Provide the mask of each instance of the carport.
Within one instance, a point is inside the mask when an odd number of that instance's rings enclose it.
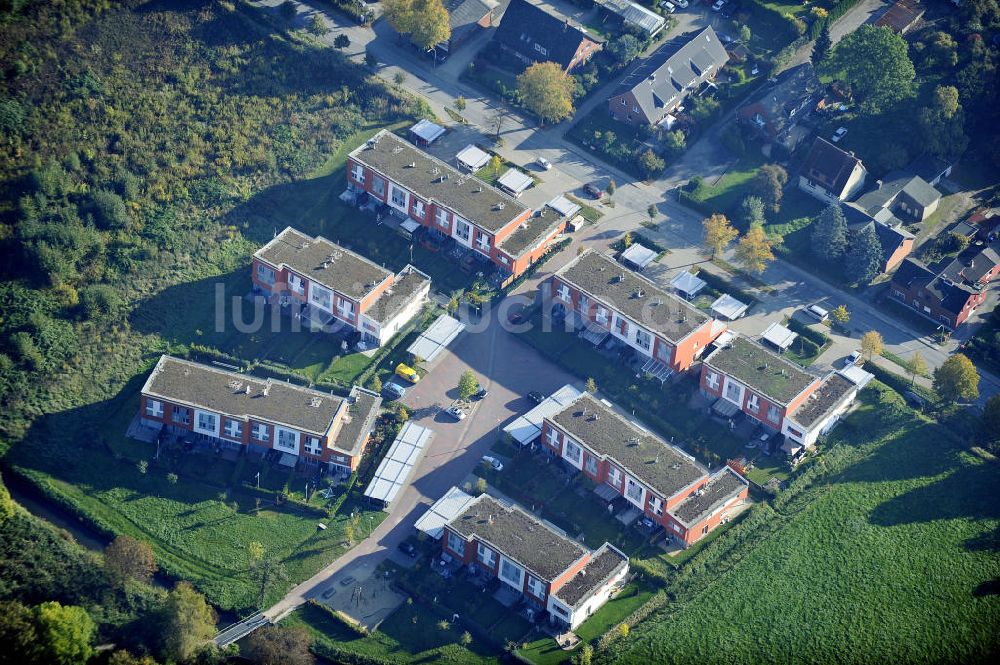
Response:
[[[571,384],[567,384],[526,413],[518,417],[505,427],[503,431],[511,436],[515,443],[521,446],[527,445],[536,439],[541,435],[543,419],[557,413],[580,396],[582,392]]]
[[[387,510],[398,494],[408,482],[416,465],[432,435],[432,431],[408,422],[403,426],[364,492],[364,496],[374,503]]]
[[[427,146],[439,138],[445,133],[445,129],[439,125],[426,119],[422,119],[408,130],[414,137],[418,145]]]
[[[655,260],[657,253],[651,249],[639,243],[634,243],[621,253],[620,260],[640,271],[642,270]]]
[[[775,348],[780,352],[787,350],[798,336],[798,335],[786,327],[775,322],[770,324],[766,330],[762,333],[762,341]]]
[[[710,308],[714,315],[719,318],[732,321],[742,317],[748,309],[747,305],[728,294],[723,294],[711,304]]]
[[[514,196],[518,197],[533,184],[531,177],[524,173],[514,168],[510,168],[498,179],[497,183],[500,188]]]
[[[463,323],[448,315],[442,315],[425,331],[417,339],[407,350],[412,356],[422,359],[424,364],[431,364],[439,357],[441,353],[466,327]]]
[[[456,159],[459,166],[473,172],[478,170],[485,166],[490,160],[490,155],[474,145],[469,144],[456,155]]]
[[[414,526],[417,530],[438,541],[441,537],[444,525],[462,513],[474,498],[454,485],[443,496],[433,503],[430,507],[416,522]]]
[[[707,285],[705,281],[686,270],[684,270],[676,275],[670,282],[672,287],[681,295],[688,300],[695,298]]]

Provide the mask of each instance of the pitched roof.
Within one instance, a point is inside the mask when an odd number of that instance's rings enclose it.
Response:
[[[311,237],[291,227],[286,227],[283,231],[256,252],[254,256],[279,269],[285,267],[313,281],[359,301],[368,295],[379,285],[392,276],[392,272],[376,264],[370,260],[321,236]]]
[[[629,0],[594,0],[595,4],[617,15],[626,23],[642,30],[651,36],[655,34],[664,27],[666,20],[649,9]]]
[[[818,379],[795,364],[787,360],[780,355],[745,337],[739,335],[734,337],[730,345],[717,349],[705,359],[705,365],[746,385],[749,389],[762,395],[776,404],[785,405],[793,400]]]
[[[274,379],[264,379],[186,360],[163,355],[145,383],[142,393],[168,401],[221,414],[246,421],[253,419],[284,425],[321,436],[325,435],[334,421],[345,400],[341,397]]]
[[[710,26],[693,35],[689,33],[664,45],[655,54],[638,65],[619,85],[613,96],[617,96],[631,92],[648,123],[657,122],[668,108],[672,107],[690,93],[695,91],[702,82],[712,77],[728,62],[729,56],[714,30]]]
[[[463,218],[491,232],[498,232],[529,209],[516,199],[428,154],[407,141],[386,130],[382,130],[366,143],[353,151],[350,156],[358,162],[407,188],[423,199],[436,202],[456,212]]]
[[[820,85],[811,64],[807,62],[785,71],[778,75],[778,82],[751,103],[739,109],[738,114],[741,119],[757,126],[771,138],[775,138],[801,115]],[[756,124],[758,115],[763,126]]]
[[[898,0],[893,4],[874,22],[874,26],[887,27],[896,32],[901,33],[905,32],[924,14],[925,10],[918,0]]]
[[[453,33],[469,25],[476,24],[486,16],[491,10],[490,6],[481,0],[444,0],[443,4],[449,15],[449,24]]]
[[[893,276],[892,281],[908,289],[921,283],[925,285],[934,279],[936,274],[924,264],[916,259],[909,257],[904,259]]]
[[[922,207],[928,207],[941,198],[940,192],[922,178],[909,172],[901,172],[897,171],[887,175],[876,188],[861,195],[855,203],[869,214],[874,216],[881,209],[891,208],[900,195],[904,195]]]
[[[548,418],[575,439],[595,452],[612,460],[630,475],[638,479],[663,497],[668,498],[705,476],[708,472],[691,458],[646,430],[641,429],[634,423],[586,392],[553,415]]]
[[[493,38],[508,48],[537,61],[549,61],[559,63],[564,69],[569,66],[582,42],[586,40],[600,44],[600,39],[586,33],[583,28],[569,20],[558,17],[550,13],[544,8],[530,3],[525,0],[511,0],[507,9]],[[536,45],[546,51],[545,55],[536,49]]]
[[[651,281],[624,267],[612,259],[591,249],[569,263],[555,274],[558,278],[582,290],[633,320],[637,324],[658,334],[676,344],[710,319],[707,315],[675,295],[666,291]]]
[[[811,180],[818,183],[826,189],[838,197],[843,194],[850,176],[857,165],[861,164],[861,160],[851,154],[840,149],[821,137],[817,137],[812,146],[802,167],[802,174]]]
[[[589,598],[624,567],[628,565],[628,557],[608,543],[604,543],[594,554],[582,570],[557,590],[553,592],[553,596],[571,608],[575,608]]]
[[[467,538],[474,536],[493,547],[501,554],[515,561],[536,577],[551,582],[576,562],[588,554],[588,550],[575,541],[560,534],[519,508],[506,506],[487,494],[483,494],[470,502],[462,512],[447,524],[450,529]]]

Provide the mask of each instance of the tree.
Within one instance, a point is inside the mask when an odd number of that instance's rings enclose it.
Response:
[[[41,663],[39,656],[40,645],[33,611],[18,601],[0,601],[0,665],[22,665],[26,663]]]
[[[202,596],[187,582],[182,581],[168,594],[161,612],[161,623],[159,627],[164,655],[175,660],[187,660],[215,634],[216,620],[215,612]]]
[[[640,39],[634,35],[626,32],[612,39],[607,45],[606,49],[609,54],[614,57],[616,66],[619,68],[623,67],[635,59],[642,53],[643,45]]]
[[[776,213],[780,211],[780,204],[783,194],[783,187],[788,181],[787,171],[778,164],[764,164],[750,182],[750,189],[763,200],[765,204],[771,211]]]
[[[455,100],[454,105],[455,109],[462,113],[467,107],[467,102],[464,96],[459,95]]]
[[[627,231],[624,236],[622,242],[624,248],[627,249],[633,244],[633,239],[630,231]]]
[[[250,634],[247,640],[247,651],[251,660],[259,665],[311,665],[315,662],[315,658],[309,650],[312,640],[308,631],[303,627],[299,626],[288,628],[276,626],[264,626]]]
[[[157,665],[156,661],[149,655],[139,656],[134,655],[127,651],[123,650],[117,650],[110,655],[107,661],[107,665]]]
[[[736,250],[736,258],[748,271],[759,274],[763,273],[769,263],[775,259],[770,242],[762,226],[757,225],[750,228],[741,239]]]
[[[585,390],[591,394],[595,394],[597,390],[597,386],[595,381],[593,377],[589,377],[585,383]]]
[[[959,353],[951,356],[934,371],[933,388],[946,403],[954,403],[961,400],[970,401],[977,399],[979,395],[978,385],[980,379],[975,367],[969,358],[963,354]]]
[[[749,26],[744,23],[740,28],[739,34],[740,41],[744,44],[749,44],[752,36],[751,30]]]
[[[53,601],[43,603],[35,609],[35,619],[39,651],[43,654],[42,661],[62,665],[75,665],[86,662],[92,653],[91,641],[97,628],[84,607],[64,606],[57,602]]]
[[[413,13],[409,32],[412,41],[419,47],[426,50],[450,39],[451,33],[448,11],[444,8],[441,0],[412,0]]]
[[[503,159],[498,155],[494,154],[489,161],[488,167],[492,171],[494,178],[499,177],[501,169],[503,165]]]
[[[479,477],[476,481],[475,488],[477,495],[485,494],[488,488],[488,484],[485,478]],[[488,463],[484,461],[483,464],[488,466]]]
[[[372,51],[366,51],[364,62],[369,68],[374,69],[378,64],[377,58]]]
[[[913,84],[915,77],[915,69],[909,57],[907,42],[889,28],[866,24],[842,39],[835,49],[832,60],[832,70],[843,71],[862,112],[875,115],[882,112],[913,94]]]
[[[828,21],[824,21],[821,31],[814,44],[811,58],[811,62],[814,68],[818,69],[829,57],[832,44]]]
[[[263,544],[258,541],[252,541],[247,545],[248,559],[252,566],[264,558],[266,552]]]
[[[749,228],[755,225],[762,225],[766,223],[764,202],[759,196],[749,195],[742,200],[740,208],[740,217],[745,228]]]
[[[1000,394],[989,397],[985,404],[982,417],[982,429],[987,441],[995,441],[1000,438]]]
[[[256,594],[255,603],[258,608],[262,608],[270,591],[282,582],[287,581],[288,575],[282,563],[275,556],[265,556],[253,562],[248,570],[249,576],[256,586]]]
[[[869,224],[853,234],[846,252],[844,266],[845,276],[849,281],[861,284],[868,284],[878,273],[882,263],[882,249],[873,224]]]
[[[911,377],[911,385],[913,384],[917,375],[926,375],[927,371],[927,365],[921,354],[918,352],[914,352],[910,358],[906,362],[906,368]]]
[[[381,379],[376,375],[373,374],[367,383],[370,390],[377,393],[381,393],[383,386]]]
[[[339,33],[335,38],[333,44],[335,48],[342,49],[349,47],[351,43],[350,39],[348,35],[344,33]]]
[[[965,116],[963,108],[959,101],[959,92],[954,86],[936,86],[931,105],[919,110],[918,119],[921,129],[924,147],[932,154],[940,156],[960,154],[968,147],[969,140],[965,133]]]
[[[860,340],[861,352],[870,362],[873,357],[882,353],[884,346],[883,338],[879,332],[874,330],[870,330],[862,335]]]
[[[119,291],[107,284],[94,284],[85,287],[79,294],[81,311],[85,319],[95,321],[116,316],[122,308],[123,304]]]
[[[578,658],[578,665],[591,665],[593,658],[593,648],[591,644],[585,643],[580,652]]]
[[[739,233],[730,223],[728,219],[720,213],[716,213],[703,220],[704,238],[705,247],[711,251],[712,258],[723,253],[728,245],[738,237]]]
[[[576,82],[555,62],[542,62],[531,65],[517,78],[518,90],[527,108],[545,122],[558,122],[572,115],[573,111],[572,97]]]
[[[647,210],[647,214],[649,217],[651,222],[654,220],[658,213],[658,210],[655,204],[650,204]]]
[[[383,15],[394,30],[401,35],[410,33],[413,27],[414,19],[414,0],[383,0],[382,4],[383,10]]]
[[[661,159],[652,149],[648,148],[638,156],[638,161],[639,167],[645,177],[650,178],[662,173],[666,166],[665,160]]]
[[[169,484],[174,485],[178,482],[179,478],[176,473],[171,472],[166,474],[166,479]]]
[[[459,395],[463,400],[468,398],[479,390],[479,383],[474,373],[470,370],[466,370],[461,374],[458,386]]]
[[[13,517],[16,511],[16,505],[11,497],[9,492],[5,485],[3,484],[2,477],[0,477],[0,524]]]
[[[811,245],[813,254],[824,261],[833,262],[841,259],[847,247],[847,221],[839,204],[832,204],[823,210],[816,218],[811,236]]]
[[[127,580],[132,579],[148,582],[157,569],[154,552],[149,544],[126,535],[117,537],[105,550],[104,554],[105,568],[111,577],[119,584],[124,584]]]
[[[845,304],[841,304],[830,312],[830,316],[836,322],[843,325],[847,323],[850,319],[850,313]]]
[[[94,221],[99,228],[107,230],[116,230],[124,228],[130,222],[130,217],[127,206],[120,195],[108,190],[100,189],[93,192],[91,196],[91,205],[90,209],[94,217]]]
[[[606,188],[607,193],[609,197],[613,196],[617,188],[616,182],[613,178],[610,179]]]
[[[467,647],[472,643],[473,639],[469,631],[464,631],[460,637],[460,642],[462,646]]]
[[[319,36],[325,35],[330,29],[318,11],[312,15],[308,23],[308,31],[314,35]]]
[[[666,152],[669,157],[674,158],[680,155],[686,148],[686,136],[683,131],[675,130],[664,134],[662,143]]]

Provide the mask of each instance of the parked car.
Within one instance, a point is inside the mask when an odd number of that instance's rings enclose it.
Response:
[[[676,6],[672,2],[668,1],[661,2],[661,7],[669,13],[674,13],[676,10]]]
[[[407,541],[403,541],[398,545],[398,549],[403,553],[412,558],[416,558],[417,554],[417,551],[413,544]]]
[[[383,393],[388,396],[392,400],[398,400],[405,396],[406,392],[406,388],[394,382],[391,382],[383,386]]]
[[[536,404],[539,404],[545,400],[545,396],[541,393],[537,391],[531,391],[527,394],[527,398]]]
[[[457,421],[461,421],[465,418],[467,414],[463,410],[456,406],[451,406],[446,409],[446,413]]]
[[[553,167],[550,161],[543,157],[537,157],[536,162],[537,166],[546,171],[550,170]]]
[[[470,399],[477,401],[481,400],[488,396],[489,392],[486,388],[480,386],[479,390],[471,395]]]
[[[909,390],[904,393],[904,397],[908,403],[917,408],[922,408],[926,406],[927,400],[923,397],[914,391]]]
[[[681,8],[686,9],[689,5],[689,1],[687,0],[672,0],[674,4]]]
[[[490,465],[492,469],[498,472],[502,471],[504,467],[501,461],[494,457],[486,455],[488,456],[483,456],[482,460]]]
[[[356,578],[352,576],[348,576],[340,580],[341,586],[348,586],[356,582]]]
[[[712,6],[712,10],[717,12],[722,10],[723,6],[726,4],[724,0],[717,0]]]
[[[832,142],[836,143],[840,141],[844,137],[848,131],[846,127],[840,127],[832,134]]]
[[[845,359],[842,365],[846,368],[857,364],[861,357],[861,352],[857,350],[853,352]]]
[[[593,198],[598,200],[602,198],[605,194],[604,189],[598,182],[594,181],[586,184],[584,189],[587,194]]]
[[[420,376],[415,370],[404,363],[400,363],[396,366],[395,371],[396,375],[412,383],[419,382]]]
[[[829,311],[817,304],[814,304],[809,306],[804,310],[806,314],[820,322],[823,322],[827,320],[829,316]]]

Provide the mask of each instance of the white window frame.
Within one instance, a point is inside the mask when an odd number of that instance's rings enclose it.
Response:
[[[524,586],[524,577],[526,573],[522,567],[506,557],[501,556],[498,571],[498,576],[501,580],[509,585],[514,586],[518,591],[523,590]],[[516,570],[518,574],[516,580],[506,575],[505,565],[510,567],[511,569]]]
[[[540,599],[545,599],[546,595],[545,588],[545,584],[540,580],[529,574],[527,576],[527,586],[532,595]]]
[[[509,265],[509,260],[507,256],[502,254],[498,254],[498,257],[501,262],[505,265]]]
[[[557,288],[557,296],[563,300],[567,301],[571,301],[570,292],[568,285],[560,283]]]
[[[447,544],[449,549],[460,556],[464,556],[466,540],[453,532],[448,531],[448,537]]]
[[[708,370],[706,372],[705,381],[706,385],[713,390],[719,390],[719,374],[714,371]]]
[[[774,423],[780,423],[781,417],[780,409],[776,406],[770,403],[767,410],[767,421]],[[772,419],[772,412],[775,415]]]
[[[338,314],[345,318],[353,319],[355,311],[354,302],[338,296],[337,309]]]
[[[164,408],[163,403],[157,400],[147,399],[146,404],[146,415],[153,417],[163,418],[164,413]]]
[[[352,169],[352,176],[354,180],[360,183],[365,183],[365,172],[364,167],[360,164],[354,162]]]
[[[624,494],[625,498],[637,506],[642,507],[646,491],[642,484],[630,477],[626,477],[626,481],[624,485]],[[638,496],[633,496],[632,491],[638,488]]]
[[[293,430],[279,426],[275,426],[275,435],[274,448],[285,452],[289,452],[298,455],[301,436],[298,431]]]
[[[288,285],[292,291],[301,295],[305,296],[305,280],[295,273],[289,272],[288,277]]]
[[[757,413],[760,407],[760,400],[759,396],[755,393],[750,393],[747,399],[746,407],[750,412]]]
[[[275,269],[261,262],[257,262],[257,276],[259,280],[273,286],[275,282],[277,273]]]
[[[546,438],[548,443],[553,447],[559,447],[559,431],[551,427],[550,426],[547,430]]]
[[[320,455],[322,452],[322,442],[318,437],[306,435],[304,443],[304,448],[309,454]]]
[[[481,250],[485,251],[489,251],[491,247],[489,238],[486,234],[478,233],[476,240],[477,247]]]
[[[175,405],[172,407],[171,418],[171,422],[187,425],[191,423],[191,411],[188,407],[184,407]],[[179,417],[183,414],[183,418]]]
[[[662,516],[663,512],[664,504],[662,500],[658,497],[653,496],[651,500],[651,509],[654,514],[658,516]]]
[[[262,442],[270,442],[270,431],[267,425],[260,423],[254,423],[251,435],[254,440]]]
[[[414,214],[421,219],[425,218],[426,207],[423,201],[417,200],[414,204]]]
[[[243,431],[243,425],[240,421],[232,419],[227,419],[223,430],[226,437],[234,439],[241,440]]]
[[[609,319],[609,311],[604,307],[599,305],[596,309],[595,314],[595,320],[599,323],[603,325],[608,323]]]
[[[592,475],[596,476],[599,472],[599,462],[598,458],[589,453],[584,461],[584,469]]]
[[[387,200],[388,205],[405,213],[408,211],[409,199],[409,194],[406,190],[399,187],[394,184],[390,184],[390,189],[389,196]],[[401,196],[402,200],[398,203],[395,198],[398,193]]]
[[[652,346],[652,335],[648,332],[638,327],[636,330],[635,342],[638,347],[650,352]]]
[[[445,228],[449,227],[448,226],[448,220],[447,218],[448,214],[446,210],[438,208],[435,215],[435,220],[437,224]]]
[[[477,541],[477,552],[476,556],[477,560],[486,566],[492,568],[495,566],[497,558],[497,552],[484,545],[483,543]]]
[[[371,188],[374,193],[379,196],[384,196],[385,192],[386,180],[378,175],[373,175],[372,184]]]
[[[548,57],[548,50],[537,42],[534,42],[534,49],[544,57]]]
[[[622,478],[623,474],[618,468],[612,465],[613,466],[609,466],[608,479],[612,485],[616,487],[620,487],[622,483]]]
[[[218,414],[198,409],[195,409],[195,414],[193,426],[193,431],[203,434],[219,437],[220,417]],[[203,425],[203,419],[211,423],[210,427]]]
[[[472,225],[467,221],[457,216],[454,218],[453,233],[453,237],[463,244],[470,247],[472,243]]]
[[[332,313],[334,305],[334,295],[332,290],[314,283],[312,283],[309,292],[309,303],[323,310]]]
[[[567,437],[564,443],[562,456],[578,468],[581,468],[583,451],[582,446],[571,439]]]
[[[577,309],[581,314],[587,315],[589,308],[590,304],[590,300],[588,296],[582,293],[580,293],[578,297]]]

